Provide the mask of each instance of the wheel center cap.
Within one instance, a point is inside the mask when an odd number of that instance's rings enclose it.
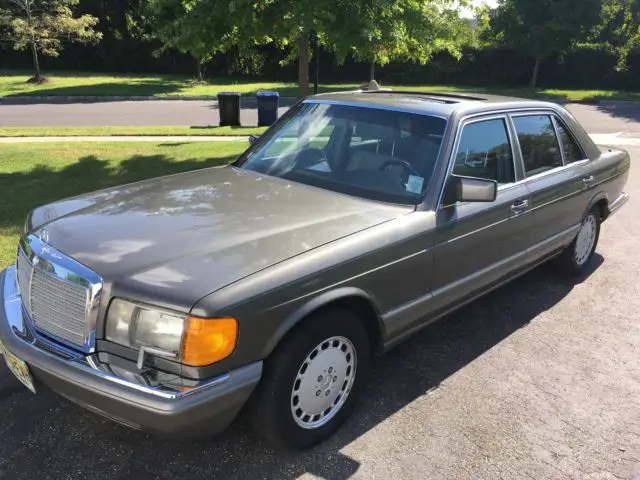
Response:
[[[346,375],[347,363],[343,352],[335,349],[329,349],[319,353],[311,362],[302,380],[300,387],[300,406],[307,412],[311,414],[319,414],[331,406],[340,392],[340,388],[345,379]]]

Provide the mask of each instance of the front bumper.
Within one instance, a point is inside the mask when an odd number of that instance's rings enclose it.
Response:
[[[130,427],[167,435],[188,436],[200,436],[218,433],[226,428],[248,399],[260,379],[263,362],[256,362],[223,375],[203,382],[190,389],[165,388],[161,385],[145,384],[134,376],[119,376],[101,365],[96,355],[69,357],[65,358],[49,351],[37,338],[23,335],[29,328],[23,316],[20,296],[17,289],[15,268],[11,267],[0,273],[0,290],[3,294],[3,300],[0,304],[0,340],[9,351],[27,363],[37,383],[46,385],[65,397],[93,411]]]

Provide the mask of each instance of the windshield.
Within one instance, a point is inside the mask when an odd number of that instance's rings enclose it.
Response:
[[[418,204],[432,176],[440,149],[446,124],[444,119],[426,115],[352,106],[308,103],[301,105],[263,138],[240,159],[237,165],[245,169],[347,194],[393,203]]]

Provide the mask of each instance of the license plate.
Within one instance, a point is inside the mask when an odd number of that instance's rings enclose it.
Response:
[[[7,350],[0,341],[0,354],[2,354],[9,369],[18,380],[28,389],[33,393],[36,393],[34,381],[29,369],[26,363]]]

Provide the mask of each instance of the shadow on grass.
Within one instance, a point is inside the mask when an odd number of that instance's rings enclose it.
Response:
[[[126,83],[106,83],[89,85],[67,86],[55,86],[55,79],[52,83],[33,91],[23,92],[19,92],[7,95],[7,97],[29,97],[52,96],[58,97],[73,96],[89,96],[151,96],[177,94],[185,86],[179,82],[158,80],[157,81],[151,80],[142,82]],[[64,102],[63,97],[59,101]]]
[[[4,416],[0,426],[12,438],[4,452],[12,461],[1,463],[0,472],[10,478],[33,478],[45,468],[55,465],[55,476],[90,476],[96,471],[110,472],[111,478],[179,478],[187,476],[192,479],[227,478],[269,478],[292,479],[308,473],[324,479],[348,478],[359,470],[360,462],[342,453],[342,449],[419,398],[438,388],[441,383],[565,298],[576,285],[545,266],[538,269],[420,332],[400,347],[374,362],[371,378],[354,415],[329,441],[309,451],[292,453],[275,452],[263,444],[241,416],[228,431],[217,439],[191,443],[161,439],[122,427],[44,391],[35,397],[10,379],[4,366],[0,366],[0,401],[11,403],[0,405],[0,411],[10,407],[11,415]],[[229,158],[175,162],[163,155],[133,156],[115,167],[94,156],[84,157],[77,163],[58,171],[40,167],[29,172],[0,175],[0,191],[4,197],[1,218],[16,226],[21,225],[27,210],[43,203],[97,189],[162,175],[221,165],[233,159]],[[584,280],[603,263],[603,257],[596,255]]]
[[[0,173],[0,228],[21,228],[29,211],[41,205],[81,194],[151,178],[205,168],[225,165],[235,160],[238,156],[217,157],[204,160],[189,159],[181,161],[175,161],[170,157],[163,155],[136,155],[116,165],[92,155],[83,157],[77,162],[59,170],[54,170],[42,164],[27,172]]]

